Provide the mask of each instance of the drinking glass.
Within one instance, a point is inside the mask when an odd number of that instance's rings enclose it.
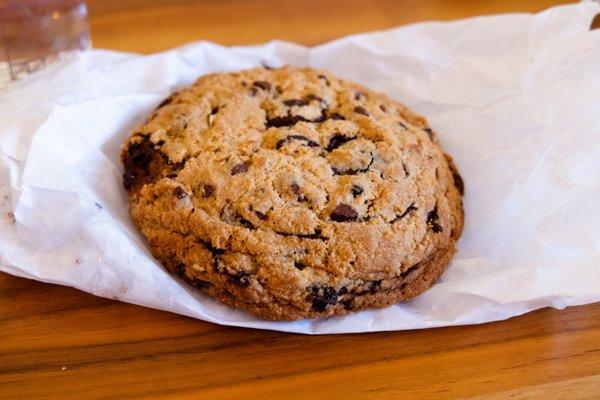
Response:
[[[86,2],[82,0],[0,0],[0,43],[2,47],[0,54],[0,88],[49,64],[70,56],[75,52],[87,49],[91,46],[89,30],[87,23],[87,9]]]

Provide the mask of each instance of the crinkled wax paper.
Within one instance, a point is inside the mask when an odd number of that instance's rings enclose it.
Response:
[[[91,51],[16,83],[0,96],[0,269],[10,274],[71,286],[97,295],[186,315],[221,324],[307,333],[332,333],[395,330],[479,323],[503,319],[546,306],[561,308],[600,300],[600,30],[589,31],[592,18],[600,11],[599,4],[591,1],[554,8],[538,14],[510,14],[443,23],[427,22],[385,31],[351,36],[312,48],[279,41],[248,47],[224,47],[204,41],[150,56],[99,50]],[[322,68],[390,95],[426,117],[438,133],[444,148],[455,158],[466,184],[466,226],[451,266],[431,289],[414,300],[384,309],[325,319],[293,322],[267,322],[220,304],[170,275],[152,258],[144,241],[127,216],[128,201],[122,186],[119,147],[131,130],[170,92],[193,81],[201,74],[254,67],[264,62],[275,67],[284,64]]]

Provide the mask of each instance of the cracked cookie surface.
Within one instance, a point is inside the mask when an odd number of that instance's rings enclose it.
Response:
[[[295,319],[343,314],[366,308],[381,308],[415,296],[427,289],[449,263],[462,230],[463,216],[461,196],[464,185],[450,157],[443,153],[436,136],[424,119],[387,97],[319,70],[286,67],[278,69],[258,68],[241,72],[206,75],[164,100],[143,125],[136,128],[123,147],[124,185],[129,194],[131,217],[147,239],[154,256],[171,272],[221,301],[268,319]]]

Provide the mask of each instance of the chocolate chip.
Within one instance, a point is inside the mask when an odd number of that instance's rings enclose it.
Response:
[[[231,176],[236,175],[238,174],[247,172],[249,165],[249,163],[247,162],[243,162],[236,164],[231,170]]]
[[[256,227],[249,221],[238,215],[236,217],[241,225],[246,228],[249,229],[256,229]]]
[[[202,187],[202,196],[203,198],[207,198],[211,197],[214,193],[215,191],[215,187],[211,185],[207,184],[203,184]]]
[[[461,176],[456,171],[452,171],[453,178],[455,187],[457,188],[461,196],[465,195],[464,194],[464,182]]]
[[[259,90],[255,87],[253,85],[250,89],[250,95],[253,97],[257,95],[258,91]]]
[[[301,194],[300,187],[296,182],[292,182],[292,185],[291,183],[290,187],[292,191],[295,195],[300,196]]]
[[[407,215],[412,211],[415,210],[419,210],[417,209],[419,208],[415,207],[415,203],[413,201],[402,214],[398,215],[397,216],[391,223],[393,223],[403,218]]]
[[[188,283],[197,288],[202,289],[207,287],[211,285],[211,283],[207,281],[196,278],[193,278],[189,279],[185,279]]]
[[[442,227],[440,226],[438,222],[439,218],[437,209],[436,205],[427,215],[427,224],[430,226],[434,233],[438,233],[443,231]]]
[[[273,231],[277,234],[288,237],[292,236],[304,239],[313,239],[326,241],[328,238],[324,236],[322,236],[322,234],[321,230],[317,228],[312,234],[294,234],[292,233]]]
[[[174,188],[173,193],[178,199],[183,199],[187,197],[187,193],[185,191],[181,186],[178,186]]]
[[[345,204],[338,204],[330,216],[331,220],[338,222],[342,222],[355,221],[358,217],[358,213],[354,208],[349,205]]]
[[[318,286],[313,286],[308,290],[310,291],[306,299],[311,302],[312,309],[317,312],[321,312],[325,311],[328,305],[333,305],[337,304],[338,296],[336,291],[333,287],[329,286],[324,287]]]
[[[173,93],[161,102],[156,108],[157,109],[161,108],[167,105],[172,103],[172,102],[175,98],[177,94],[178,93]]]
[[[330,86],[330,83],[326,76],[322,74],[321,74],[317,76],[319,77],[318,78],[324,81],[327,86]]]
[[[345,120],[346,118],[340,114],[338,113],[333,113],[329,115],[329,118],[335,120]]]
[[[331,168],[334,175],[355,175],[361,173],[365,173],[369,171],[374,161],[374,158],[371,154],[371,158],[369,163],[367,167],[360,169],[351,169],[343,170],[333,167]],[[381,171],[380,174],[381,176]]]
[[[289,107],[294,106],[305,106],[308,104],[305,100],[297,99],[288,99],[290,100],[285,100],[284,99],[283,104]]]
[[[357,106],[354,108],[354,112],[359,114],[367,116],[369,115],[365,108],[364,108],[361,106]]]
[[[337,134],[330,138],[329,143],[326,149],[326,150],[330,152],[344,144],[352,140],[356,139],[356,137],[349,137],[342,134]]]
[[[381,111],[386,112],[387,110],[385,106],[386,105],[380,104],[379,107],[381,110]]]
[[[280,149],[283,146],[289,142],[293,140],[296,140],[305,142],[307,146],[312,147],[319,147],[318,143],[304,136],[300,135],[291,135],[279,140],[276,144],[276,149]]]
[[[257,217],[262,220],[266,220],[268,219],[268,215],[259,211],[255,210],[254,209],[254,213],[258,216]]]
[[[305,96],[305,100],[309,102],[312,101],[316,100],[317,101],[320,103],[322,103],[326,104],[325,100],[322,98],[313,94],[309,94]]]
[[[212,108],[211,111],[211,115],[215,115],[219,110],[219,106],[216,106]]]
[[[298,270],[302,270],[306,268],[306,265],[301,262],[297,261],[294,262],[294,267],[298,269]]]
[[[420,268],[423,265],[420,263],[418,263],[413,265],[399,275],[401,276],[399,277],[403,278],[407,276],[412,272]]]
[[[351,192],[354,197],[356,197],[360,195],[364,192],[364,190],[361,186],[355,185],[353,185],[351,189]]]
[[[345,310],[352,310],[353,308],[353,298],[349,298],[351,299],[344,299],[339,302],[343,305],[343,306]]]
[[[360,91],[356,90],[354,96],[354,100],[359,101],[364,97],[364,93]]]
[[[185,264],[181,262],[179,262],[176,268],[177,272],[177,273],[180,277],[184,277],[185,275]]]
[[[427,133],[431,141],[433,141],[435,136],[435,133],[431,130],[433,129],[427,128],[422,129]]]
[[[236,285],[244,288],[249,286],[250,282],[250,274],[245,271],[241,271],[236,274],[228,274],[228,280],[232,283]]]
[[[381,286],[381,280],[374,280],[376,281],[371,281],[369,285],[369,292],[372,294],[376,293],[379,290]]]
[[[398,123],[402,129],[403,128],[405,130],[407,130],[408,129],[406,125],[402,122],[398,121]]]
[[[270,83],[266,81],[256,81],[252,84],[255,86],[260,88],[265,91],[270,91],[272,87]]]
[[[215,247],[210,243],[200,239],[197,239],[196,241],[214,255],[220,255],[224,253],[226,251]]]
[[[409,172],[409,171],[405,163],[402,163],[403,169],[405,173],[405,177],[408,177],[410,175]]]
[[[344,295],[348,293],[348,290],[346,286],[343,286],[343,287],[339,289],[337,294],[339,295],[337,296],[341,296]]]

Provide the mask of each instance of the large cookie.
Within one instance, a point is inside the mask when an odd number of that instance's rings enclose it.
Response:
[[[123,146],[122,159],[125,166],[124,184],[129,193],[131,216],[148,241],[153,255],[170,271],[219,300],[265,318],[287,320],[343,314],[362,309],[384,307],[417,295],[427,289],[448,265],[463,227],[462,195],[463,183],[450,158],[443,153],[436,137],[423,118],[385,96],[318,70],[287,67],[279,69],[258,68],[240,72],[207,75],[164,100],[144,124],[138,127]]]

